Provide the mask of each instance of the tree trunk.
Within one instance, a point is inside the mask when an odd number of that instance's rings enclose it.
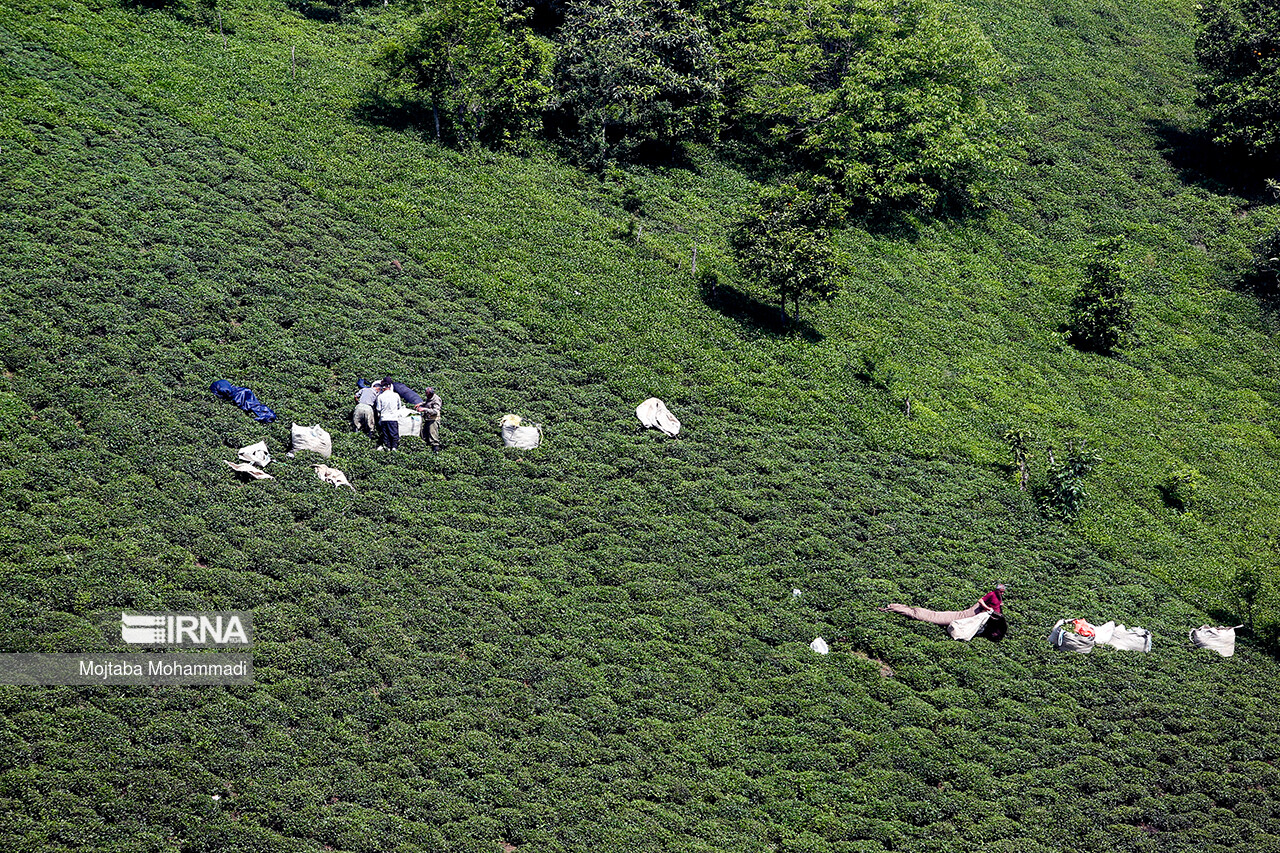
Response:
[[[435,135],[437,143],[440,141],[441,132],[440,131],[440,123],[438,107],[437,105],[433,104],[433,114],[435,130]]]

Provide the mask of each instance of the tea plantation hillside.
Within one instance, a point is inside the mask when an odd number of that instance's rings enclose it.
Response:
[[[11,850],[668,851],[1280,851],[1280,721],[1271,698],[1280,669],[1261,636],[1247,636],[1230,660],[1188,647],[1189,627],[1245,617],[1231,580],[1250,569],[1264,577],[1256,622],[1274,620],[1274,320],[1252,296],[1231,288],[1275,210],[1197,173],[1180,143],[1198,122],[1190,90],[1190,4],[976,7],[972,14],[1015,67],[1014,87],[1028,106],[1025,165],[970,219],[840,235],[850,271],[845,294],[784,333],[759,316],[723,239],[753,180],[707,152],[683,167],[578,172],[553,152],[450,151],[373,109],[368,55],[405,14],[394,6],[320,23],[272,3],[219,4],[222,28],[138,5],[8,2],[0,10],[0,317],[0,634],[5,652],[103,650],[119,610],[253,610],[256,685],[226,688],[0,688],[0,844]],[[1128,235],[1139,274],[1139,343],[1112,360],[1076,352],[1056,332],[1093,238]],[[445,397],[444,452],[435,457],[414,439],[393,455],[344,430],[356,377],[390,374]],[[1051,521],[1015,483],[1001,436],[1009,428],[1032,431],[1037,481],[1047,444],[1083,435],[1103,457],[1076,525]],[[998,579],[1009,583],[1010,636],[1002,643],[953,643],[938,629],[877,611],[887,601],[962,607]],[[1147,627],[1157,636],[1152,653],[1055,654],[1043,640],[1055,620],[1072,615]],[[327,425],[355,493],[320,484],[307,453],[284,459],[290,422]],[[251,386],[282,418],[264,427],[207,392],[218,377]],[[509,411],[545,425],[546,445],[523,455],[501,449],[496,420]],[[272,448],[274,481],[242,483],[221,462],[262,437]],[[648,395],[662,396],[686,425],[676,440],[640,430],[633,407]],[[1179,511],[1156,488],[1188,466],[1198,470],[1196,499]],[[687,271],[694,239],[722,288],[707,298]],[[832,642],[826,657],[806,645],[819,634]]]

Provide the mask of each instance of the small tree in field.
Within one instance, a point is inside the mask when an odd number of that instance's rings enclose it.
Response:
[[[1075,521],[1088,496],[1083,484],[1084,480],[1102,460],[1099,455],[1086,451],[1084,439],[1078,442],[1067,441],[1065,459],[1061,462],[1054,459],[1051,452],[1046,474],[1047,482],[1042,493],[1042,506],[1045,511],[1067,523]]]
[[[1033,437],[1026,430],[1007,430],[1003,437],[1018,468],[1020,488],[1025,491],[1029,482],[1030,477],[1028,465]]]
[[[1259,254],[1255,262],[1254,276],[1257,290],[1265,296],[1275,296],[1280,295],[1280,229],[1264,237],[1259,242]]]
[[[787,301],[791,300],[798,318],[801,300],[832,300],[839,290],[838,267],[831,239],[831,224],[843,215],[843,207],[827,186],[816,185],[807,190],[792,184],[778,188],[763,190],[758,199],[738,222],[730,237],[731,246],[740,265],[749,276],[779,299],[783,324],[787,322]]]
[[[1112,353],[1132,330],[1134,305],[1128,294],[1128,285],[1132,277],[1119,259],[1126,245],[1119,237],[1098,242],[1086,260],[1085,280],[1071,304],[1068,325],[1071,343],[1079,349],[1107,355]]]

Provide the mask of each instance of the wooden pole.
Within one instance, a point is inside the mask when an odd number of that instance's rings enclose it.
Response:
[[[696,275],[697,269],[697,245],[696,240],[693,244],[692,250],[691,273]]]
[[[291,48],[291,58],[292,76],[295,83],[296,81],[297,74],[296,71],[296,45]]]

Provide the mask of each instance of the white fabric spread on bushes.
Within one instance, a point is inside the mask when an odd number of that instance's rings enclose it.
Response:
[[[314,468],[319,479],[324,482],[332,485],[336,488],[342,486],[346,486],[355,491],[354,487],[341,470],[322,464],[314,464]]]
[[[233,470],[238,472],[247,474],[256,479],[273,479],[272,475],[268,474],[260,469],[250,462],[233,462],[226,460],[222,460],[225,464]]]

